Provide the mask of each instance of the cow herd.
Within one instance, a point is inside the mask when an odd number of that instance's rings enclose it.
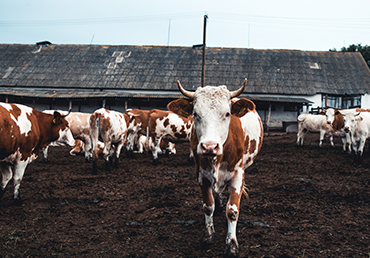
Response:
[[[338,136],[341,138],[343,145],[343,151],[355,154],[355,163],[360,163],[363,153],[365,144],[370,135],[370,110],[368,109],[355,108],[351,109],[344,109],[340,110],[331,108],[328,108],[323,110],[320,114],[315,115],[311,114],[302,114],[298,116],[298,122],[297,145],[303,145],[303,141],[304,137],[307,132],[320,132],[320,141],[319,146],[321,147],[325,135],[329,136],[331,145],[334,147],[333,136]]]
[[[69,154],[84,153],[86,161],[92,161],[92,172],[97,173],[97,159],[102,155],[107,171],[113,166],[117,167],[121,149],[125,147],[127,156],[132,156],[134,152],[151,151],[154,164],[159,162],[158,153],[176,153],[173,142],[181,138],[190,142],[189,157],[194,161],[196,175],[202,195],[205,220],[205,231],[202,244],[207,247],[213,243],[215,231],[213,221],[217,196],[225,190],[229,196],[226,206],[227,230],[225,256],[238,256],[237,225],[241,196],[248,195],[244,183],[244,170],[250,166],[261,149],[263,138],[263,129],[261,120],[252,101],[244,98],[234,99],[246,89],[246,78],[241,88],[231,92],[224,86],[212,86],[200,87],[194,92],[187,91],[177,82],[178,87],[182,94],[191,101],[180,98],[167,104],[167,111],[155,109],[151,110],[130,109],[124,113],[100,108],[91,114],[67,111],[46,110],[42,112],[20,104],[0,103],[0,131],[2,136],[0,142],[0,168],[2,176],[0,191],[0,200],[3,195],[9,180],[14,179],[14,204],[21,204],[20,185],[27,165],[42,152],[45,160],[47,160],[47,150],[49,146],[67,145],[73,147]]]

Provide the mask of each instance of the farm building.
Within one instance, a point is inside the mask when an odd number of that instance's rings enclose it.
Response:
[[[187,90],[194,90],[201,85],[202,63],[202,49],[195,47],[125,46],[87,45],[55,45],[48,42],[41,42],[34,45],[0,44],[0,101],[26,104],[40,110],[49,109],[67,109],[71,100],[74,111],[91,112],[101,107],[124,112],[128,108],[150,109],[155,108],[165,109],[168,102],[182,96],[177,87],[177,79]],[[242,86],[244,78],[248,78],[247,88],[241,96],[254,101],[265,126],[271,129],[285,129],[290,123],[295,123],[298,114],[309,111],[313,108],[329,106],[339,108],[359,107],[370,108],[370,71],[360,53],[298,51],[294,50],[266,50],[227,48],[206,48],[206,66],[205,79],[206,85],[226,85],[232,91]]]

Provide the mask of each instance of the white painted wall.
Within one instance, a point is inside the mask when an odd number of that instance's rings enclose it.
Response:
[[[370,109],[370,94],[366,94],[362,96],[361,99],[361,108],[363,108]]]

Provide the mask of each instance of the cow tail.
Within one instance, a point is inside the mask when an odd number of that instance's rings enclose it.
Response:
[[[246,198],[247,200],[248,203],[249,201],[249,189],[245,186],[243,186],[242,193]]]
[[[150,146],[150,141],[149,136],[150,138],[149,133],[149,124],[148,127],[146,129],[146,146],[145,148],[146,152],[147,157],[149,152]]]
[[[94,151],[97,146],[98,142],[99,134],[99,122],[100,120],[97,114],[92,114],[90,120],[90,129],[91,147],[92,148],[91,150],[94,156]]]

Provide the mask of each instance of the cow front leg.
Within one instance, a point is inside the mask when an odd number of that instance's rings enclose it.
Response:
[[[0,168],[2,176],[2,180],[0,188],[0,199],[2,198],[5,192],[5,189],[8,183],[11,179],[13,175],[12,170],[10,166],[4,163],[1,163],[0,166]]]
[[[205,227],[206,227],[202,241],[202,246],[204,249],[208,249],[213,244],[214,240],[214,233],[215,233],[213,221],[213,216],[215,209],[215,204],[214,197],[213,197],[211,184],[207,179],[203,179],[201,186],[202,195],[203,199],[203,209],[205,217]]]
[[[238,251],[239,245],[237,240],[236,233],[237,223],[239,215],[240,200],[243,192],[244,186],[244,179],[243,172],[238,173],[229,187],[229,198],[228,202],[226,206],[226,214],[228,226],[228,233],[226,239],[225,257],[238,257],[239,253]]]

